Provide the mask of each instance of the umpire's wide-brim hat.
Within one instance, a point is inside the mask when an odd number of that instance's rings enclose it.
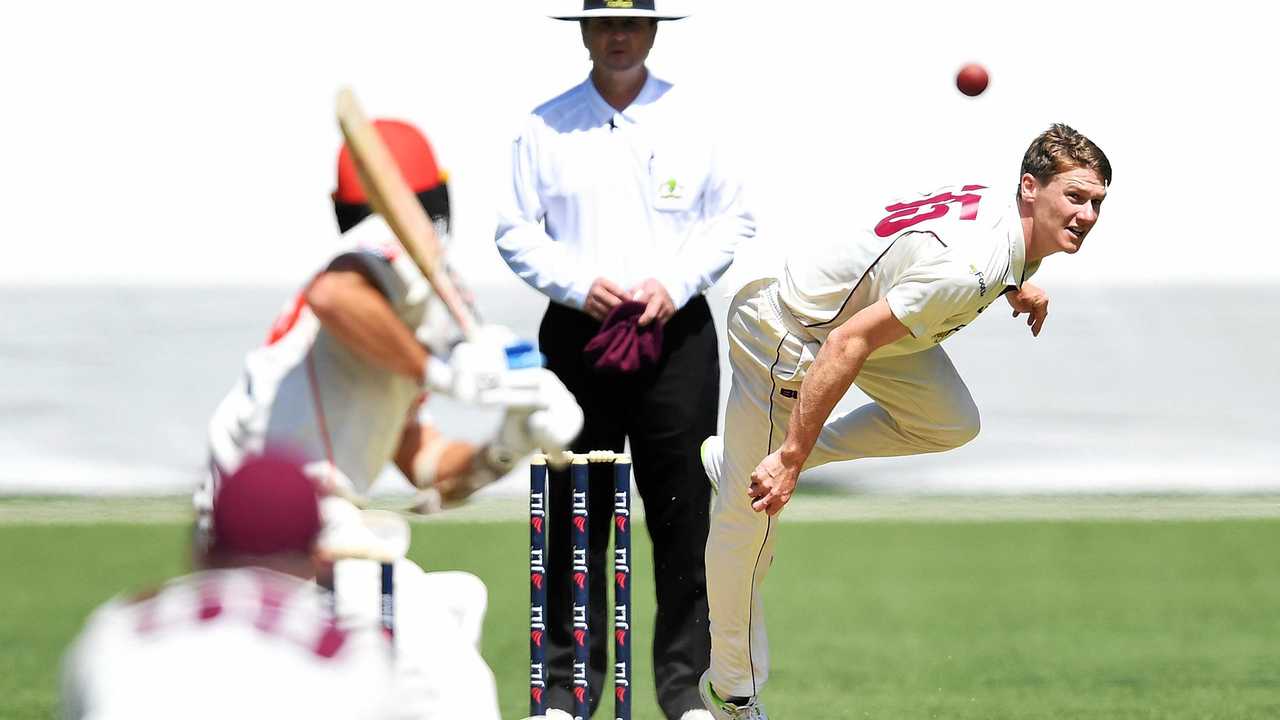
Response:
[[[658,20],[677,20],[685,18],[688,14],[677,14],[658,12],[655,7],[656,0],[583,0],[583,7],[580,12],[568,14],[557,14],[549,16],[558,20],[579,20],[600,17],[631,17],[652,18]]]

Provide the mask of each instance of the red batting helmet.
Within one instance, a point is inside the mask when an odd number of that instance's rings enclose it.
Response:
[[[399,120],[379,119],[372,123],[386,145],[408,185],[417,195],[424,208],[433,220],[448,222],[450,212],[447,188],[447,173],[440,169],[431,146],[424,134],[411,124]],[[332,196],[340,231],[345,232],[365,218],[372,212],[349,148],[344,144],[339,153],[337,168],[337,187]]]

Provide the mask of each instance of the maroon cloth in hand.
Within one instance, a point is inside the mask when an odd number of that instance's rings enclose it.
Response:
[[[585,347],[584,354],[589,366],[598,373],[622,375],[631,374],[653,367],[661,356],[663,337],[662,326],[655,320],[644,327],[638,327],[638,321],[646,308],[646,303],[629,301],[618,304],[606,317],[600,329]]]

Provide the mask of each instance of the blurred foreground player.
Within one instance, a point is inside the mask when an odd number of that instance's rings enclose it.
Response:
[[[348,148],[339,154],[335,212],[345,248],[295,297],[275,323],[264,346],[247,354],[243,375],[217,409],[209,425],[210,473],[193,498],[204,530],[219,477],[235,469],[246,454],[261,452],[268,444],[301,452],[310,472],[341,496],[363,495],[390,461],[416,486],[429,491],[426,506],[458,502],[508,471],[516,459],[538,446],[553,452],[571,442],[581,426],[581,410],[553,374],[539,367],[511,367],[507,354],[515,337],[503,327],[485,325],[474,342],[459,342],[452,321],[416,265],[400,248],[387,224],[370,210]],[[449,237],[448,189],[427,139],[414,127],[399,121],[380,120],[374,123],[404,176],[436,224],[442,238]],[[483,447],[449,440],[419,417],[418,411],[428,389],[464,400],[508,408],[497,436]],[[332,496],[321,501],[327,529],[356,519],[355,507]]]
[[[321,525],[315,484],[294,463],[276,458],[251,460],[223,482],[212,517],[210,544],[198,560],[205,568],[131,598],[116,598],[94,612],[66,655],[62,681],[62,716],[68,720],[135,720],[146,718],[273,720],[285,717],[383,720],[400,716],[393,706],[396,696],[392,649],[377,622],[339,624],[328,594],[313,582],[318,566],[313,554]]]
[[[1077,252],[1096,222],[1112,176],[1109,160],[1092,141],[1065,125],[1055,125],[1035,139],[1025,152],[1014,196],[1006,184],[964,184],[878,207],[854,233],[843,232],[788,258],[780,279],[766,278],[749,284],[733,299],[728,318],[732,380],[723,441],[713,437],[703,444],[703,463],[718,491],[712,511],[706,558],[712,641],[711,667],[699,685],[705,705],[720,720],[765,718],[758,696],[769,675],[769,656],[760,591],[773,559],[779,513],[792,496],[800,471],[833,461],[939,452],[961,446],[978,434],[980,413],[940,343],[971,322],[999,297],[1005,296],[1015,317],[1025,312],[1033,335],[1039,335],[1048,314],[1048,294],[1026,281],[1049,254]],[[874,401],[838,417],[827,419],[852,383]]]

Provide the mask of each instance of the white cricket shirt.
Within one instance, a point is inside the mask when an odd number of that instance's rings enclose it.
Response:
[[[876,351],[871,357],[885,357],[922,351],[937,344],[969,323],[1006,290],[1019,287],[1038,267],[1025,264],[1025,240],[1010,182],[999,185],[968,184],[944,187],[934,192],[878,206],[872,215],[863,218],[851,237],[842,234],[789,255],[779,287],[779,299],[785,308],[820,341],[860,310],[885,298],[895,316],[911,334]]]
[[[378,720],[394,717],[395,676],[390,645],[378,625],[339,625],[330,608],[329,596],[310,582],[261,568],[206,571],[172,580],[156,592],[132,599],[118,598],[95,610],[64,660],[61,692],[63,717],[72,720],[206,719],[331,718]]]
[[[212,459],[224,472],[233,472],[246,453],[260,453],[266,445],[289,447],[309,462],[331,461],[360,493],[366,491],[393,455],[409,413],[423,391],[416,381],[370,364],[328,334],[305,302],[305,288],[290,302],[278,318],[265,345],[247,354],[242,376],[216,410],[208,428]],[[438,325],[449,321],[430,307],[439,304],[421,272],[395,241],[390,229],[382,219],[373,215],[342,236],[350,247],[337,257],[355,258],[367,268],[397,316],[420,335],[440,333]]]
[[[744,202],[741,180],[717,149],[716,114],[702,112],[670,84],[650,74],[637,99],[623,111],[617,111],[602,98],[590,79],[534,110],[513,146],[512,189],[499,211],[496,241],[501,256],[518,276],[556,302],[581,309],[593,280],[602,276],[627,289],[652,276],[662,283],[678,308],[713,284],[730,265],[736,244],[755,235],[755,221]]]

